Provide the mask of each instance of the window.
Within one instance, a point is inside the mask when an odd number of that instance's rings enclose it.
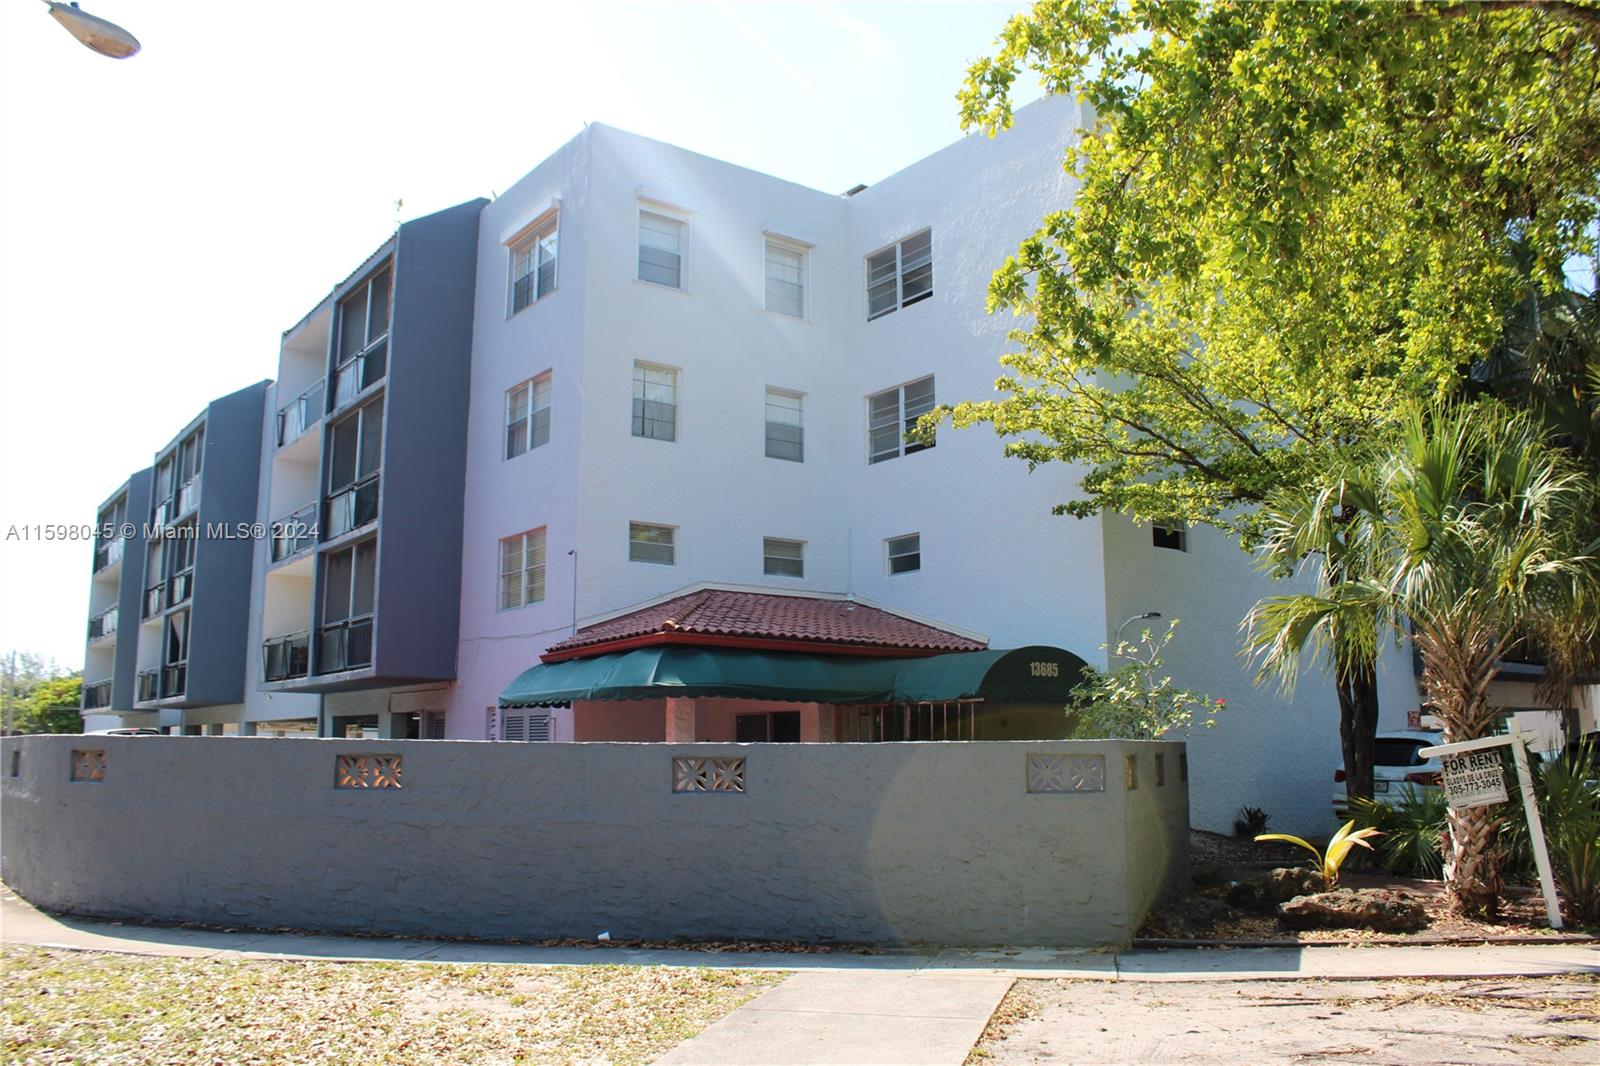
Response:
[[[763,538],[763,571],[765,575],[800,578],[804,576],[804,542],[800,541],[772,538]]]
[[[735,716],[736,732],[736,743],[764,742],[783,742],[798,743],[800,739],[800,711],[778,711],[777,712],[740,714]]]
[[[765,243],[765,306],[767,310],[799,318],[805,317],[805,295],[807,254],[804,249],[788,242],[768,238]]]
[[[635,362],[634,366],[632,432],[633,436],[669,441],[675,441],[678,376],[676,369]]]
[[[803,394],[769,387],[766,391],[765,410],[766,429],[765,434],[765,453],[767,457],[803,463],[804,455]]]
[[[335,352],[334,405],[335,410],[386,376],[387,337],[389,330],[391,271],[386,265],[339,302],[337,347]]]
[[[323,562],[322,615],[316,651],[318,673],[328,673],[370,665],[372,661],[372,643],[376,577],[376,539],[369,539],[349,548],[326,555]]]
[[[511,314],[515,314],[555,290],[557,257],[557,218],[553,216],[547,221],[537,225],[531,232],[517,240],[510,246],[511,264]]]
[[[551,374],[546,372],[509,390],[507,394],[507,413],[505,458],[510,459],[548,443],[550,430]]]
[[[629,526],[629,561],[675,565],[675,527],[632,522]]]
[[[543,601],[545,596],[546,552],[546,531],[542,528],[502,539],[500,543],[500,610],[514,609]]]
[[[1182,524],[1174,526],[1165,526],[1157,525],[1152,527],[1152,540],[1153,547],[1179,551],[1186,551],[1186,529]]]
[[[504,741],[519,742],[548,742],[552,740],[552,716],[546,712],[507,709],[502,712],[500,739]]]
[[[914,429],[919,418],[934,409],[934,377],[930,375],[899,387],[868,396],[869,465],[933,447],[933,440],[926,443],[907,441],[906,436]]]
[[[660,214],[641,210],[639,217],[638,279],[677,289],[682,289],[683,236],[685,227],[683,222]]]
[[[931,229],[926,229],[867,257],[867,292],[869,321],[931,296],[933,291]]]
[[[920,533],[886,539],[888,567],[890,575],[920,571]]]
[[[329,487],[325,534],[330,539],[376,520],[378,508],[378,486],[382,452],[383,426],[383,399],[379,397],[370,401],[331,428],[329,447]]]

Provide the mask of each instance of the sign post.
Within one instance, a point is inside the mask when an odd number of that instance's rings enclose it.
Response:
[[[1512,734],[1422,748],[1417,753],[1424,758],[1440,755],[1444,770],[1443,779],[1450,808],[1464,809],[1507,801],[1503,769],[1494,748],[1510,745],[1529,830],[1530,843],[1539,877],[1550,928],[1563,929],[1542,823],[1533,789],[1532,775],[1527,756],[1527,744],[1533,735],[1517,732]]]

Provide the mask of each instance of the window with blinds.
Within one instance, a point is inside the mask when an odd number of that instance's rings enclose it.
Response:
[[[511,246],[511,303],[510,314],[514,315],[555,290],[557,258],[557,218],[553,215],[549,220]]]
[[[904,536],[889,538],[885,541],[887,557],[888,571],[891,575],[920,571],[920,534],[911,534]]]
[[[675,441],[678,383],[677,369],[636,362],[634,366],[633,391],[632,436],[669,441]]]
[[[804,249],[784,241],[769,239],[765,242],[765,309],[798,318],[805,316],[805,275],[807,264],[807,255]]]
[[[507,391],[507,413],[505,459],[510,459],[549,442],[550,429],[551,375],[547,372]]]
[[[678,289],[682,289],[683,243],[685,225],[682,221],[641,209],[639,218],[638,278],[643,281]]]
[[[546,553],[546,530],[542,528],[505,538],[500,541],[500,610],[515,609],[543,601],[545,597]]]
[[[675,565],[675,527],[630,521],[629,528],[629,560],[633,561],[669,565]]]
[[[779,576],[799,578],[804,577],[804,542],[800,541],[775,538],[763,538],[763,574],[770,576]]]
[[[502,712],[501,726],[499,739],[503,741],[518,742],[548,742],[552,740],[552,717],[549,713],[508,709]]]
[[[915,429],[918,419],[934,410],[934,376],[929,376],[868,396],[868,462],[873,464],[933,447],[935,442],[909,441],[906,437]]]
[[[869,321],[927,298],[933,294],[932,244],[931,229],[925,229],[867,257],[867,289]]]
[[[768,387],[766,391],[765,412],[765,453],[767,457],[797,462],[804,461],[804,436],[803,395],[786,390]]]

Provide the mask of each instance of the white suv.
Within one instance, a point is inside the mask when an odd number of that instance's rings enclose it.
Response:
[[[1418,753],[1421,748],[1439,745],[1444,742],[1442,733],[1418,730],[1377,733],[1373,746],[1374,800],[1394,805],[1401,803],[1409,795],[1438,791],[1441,785],[1442,765],[1438,757],[1424,759]],[[1348,777],[1342,765],[1334,772],[1334,780],[1339,786],[1333,796],[1332,803],[1335,819],[1341,825],[1350,818],[1349,803],[1344,783]]]

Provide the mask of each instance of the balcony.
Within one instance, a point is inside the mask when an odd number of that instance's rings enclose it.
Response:
[[[323,411],[325,388],[323,381],[318,381],[277,411],[277,446],[282,447],[292,442],[321,420]]]
[[[288,516],[273,523],[271,561],[275,563],[292,557],[312,547],[317,542],[316,505],[312,502]]]
[[[158,617],[162,612],[165,606],[165,584],[159,583],[147,588],[143,599],[143,618],[150,619]]]
[[[119,536],[110,539],[97,541],[95,548],[93,570],[97,573],[121,561],[124,554],[125,542],[123,538]]]
[[[317,673],[324,674],[370,666],[372,661],[372,642],[373,620],[371,615],[322,626],[318,632],[317,659]]]
[[[82,710],[87,711],[110,707],[112,700],[112,680],[106,680],[83,686],[82,691]]]
[[[328,498],[325,539],[332,539],[377,520],[379,497],[379,475],[374,475]]]
[[[167,664],[161,671],[161,699],[170,698],[184,695],[186,688],[186,675],[187,671],[186,662]]]
[[[169,526],[176,516],[174,511],[175,501],[171,496],[155,505],[152,512],[152,524],[157,527]]]
[[[193,589],[193,577],[194,573],[192,567],[173,575],[167,582],[167,589],[166,606],[171,607],[183,603],[191,597]]]
[[[308,677],[309,667],[310,631],[273,638],[263,643],[263,659],[264,681],[273,682]]]
[[[137,674],[136,685],[136,702],[140,703],[153,701],[159,698],[159,683],[160,671],[156,669],[142,670]]]
[[[177,497],[177,516],[187,515],[198,508],[200,501],[201,482],[200,477],[196,475],[180,487]]]
[[[385,377],[387,361],[387,346],[386,339],[335,368],[333,382],[334,410],[341,408],[367,389]]]
[[[93,642],[115,634],[118,626],[118,607],[114,606],[89,619],[88,627],[88,640]]]

